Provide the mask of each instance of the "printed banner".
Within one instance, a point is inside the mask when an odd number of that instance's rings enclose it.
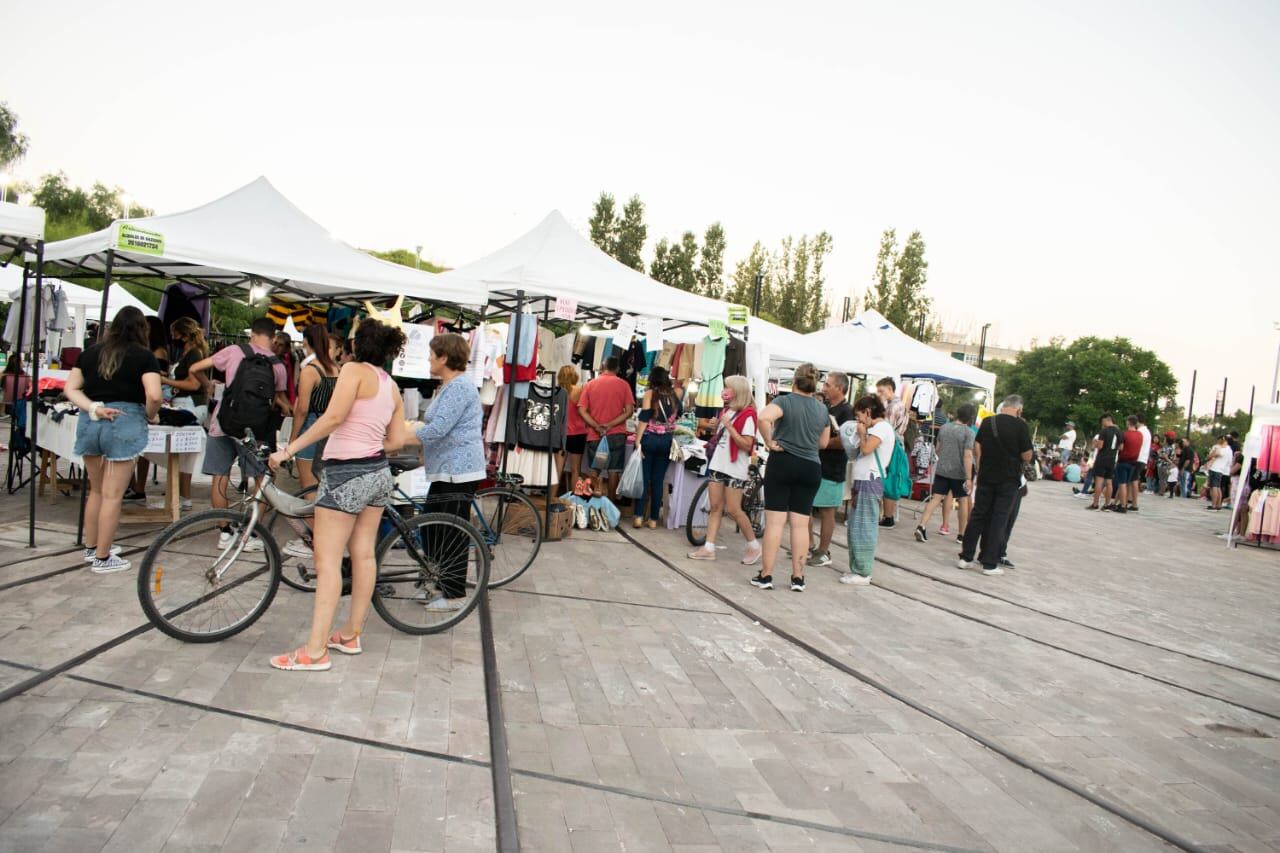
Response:
[[[742,328],[747,325],[749,317],[749,312],[746,306],[734,304],[728,304],[728,325],[735,328]]]
[[[566,297],[557,297],[553,314],[554,319],[575,320],[576,318],[578,304],[576,300]]]
[[[164,236],[159,233],[145,230],[123,222],[119,227],[117,248],[131,252],[158,256],[164,254],[165,244]]]

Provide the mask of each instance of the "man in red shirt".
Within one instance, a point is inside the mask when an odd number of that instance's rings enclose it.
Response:
[[[1114,500],[1116,505],[1129,511],[1137,511],[1136,498],[1137,486],[1140,476],[1138,472],[1138,460],[1143,442],[1142,434],[1138,429],[1138,419],[1134,416],[1129,416],[1126,420],[1127,428],[1122,436],[1122,443],[1119,451],[1115,477],[1116,492]]]
[[[588,428],[588,444],[585,455],[592,469],[599,471],[607,480],[609,497],[616,500],[618,483],[625,460],[626,422],[635,409],[635,395],[627,382],[616,375],[619,365],[618,358],[610,356],[603,362],[601,375],[587,383],[579,397],[578,408]],[[602,470],[594,460],[596,449],[603,435],[608,437],[609,460]]]

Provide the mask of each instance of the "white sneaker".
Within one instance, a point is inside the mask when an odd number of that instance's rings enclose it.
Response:
[[[1002,575],[1006,572],[1000,567],[997,566],[989,568],[985,568],[981,571],[983,575],[992,576]]]
[[[218,540],[218,548],[223,551],[230,546],[239,535],[239,530],[229,529],[220,532]],[[260,552],[264,550],[264,546],[261,539],[256,535],[251,535],[250,539],[245,544],[242,552]]]
[[[256,535],[251,535],[250,539],[246,543],[243,550],[245,552],[262,552],[264,549],[264,545],[260,537]]]
[[[757,539],[755,542],[748,544],[744,551],[744,554],[741,563],[747,566],[753,566],[761,561],[763,550]]]
[[[957,562],[957,568],[964,570],[965,569],[972,569],[977,567],[978,565],[976,561],[959,559]]]
[[[97,560],[96,550],[93,546],[85,549],[83,556],[85,561],[91,563]],[[109,550],[109,556],[118,556],[121,552],[121,546],[117,545],[112,545]]]
[[[229,529],[224,529],[220,531],[218,539],[217,546],[220,550],[224,550],[230,546],[234,537],[233,531]]]
[[[284,553],[303,558],[313,558],[313,553],[312,548],[305,543],[302,539],[292,539],[283,548]]]
[[[115,555],[113,555],[104,560],[95,559],[90,566],[92,572],[100,574],[106,574],[120,572],[131,568],[131,563],[127,560]]]
[[[871,578],[853,573],[845,573],[838,580],[844,584],[866,586],[871,585]]]
[[[461,609],[463,605],[463,598],[446,598],[440,595],[427,602],[424,606],[428,611],[436,611],[441,612],[456,611]]]
[[[180,500],[180,511],[189,511],[193,508],[193,504],[191,500],[185,498]]]

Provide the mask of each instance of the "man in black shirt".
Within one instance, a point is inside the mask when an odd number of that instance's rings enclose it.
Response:
[[[1093,444],[1097,451],[1094,463],[1091,469],[1093,475],[1094,491],[1093,501],[1085,509],[1096,510],[1100,509],[1099,498],[1103,510],[1112,509],[1112,481],[1114,477],[1118,453],[1122,444],[1122,436],[1120,431],[1115,425],[1111,413],[1104,413],[1100,419],[1101,429]],[[1122,507],[1117,511],[1123,511]]]
[[[1002,402],[998,413],[983,420],[979,428],[974,449],[978,469],[977,486],[974,502],[963,537],[958,567],[962,569],[975,568],[975,552],[985,575],[1000,575],[1004,573],[999,564],[1003,556],[1009,528],[1009,518],[1022,487],[1023,465],[1033,458],[1033,447],[1029,429],[1021,417],[1024,402],[1018,395],[1010,395]]]
[[[853,411],[847,400],[849,380],[843,372],[832,371],[827,373],[821,390],[834,426],[827,444],[818,450],[821,469],[821,482],[814,500],[814,513],[819,523],[819,544],[811,554],[806,564],[811,567],[829,567],[832,563],[829,553],[830,543],[834,532],[836,508],[842,503],[848,458],[843,448],[837,427],[853,419]]]

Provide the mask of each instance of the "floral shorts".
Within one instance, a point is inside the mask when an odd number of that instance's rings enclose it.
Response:
[[[356,515],[368,507],[385,507],[394,487],[394,480],[385,456],[367,459],[341,460],[325,460],[325,466],[320,473],[316,506]]]
[[[715,470],[709,470],[709,477],[712,482],[720,483],[728,488],[741,491],[746,489],[749,484],[749,480],[743,480],[732,478],[726,473]]]

